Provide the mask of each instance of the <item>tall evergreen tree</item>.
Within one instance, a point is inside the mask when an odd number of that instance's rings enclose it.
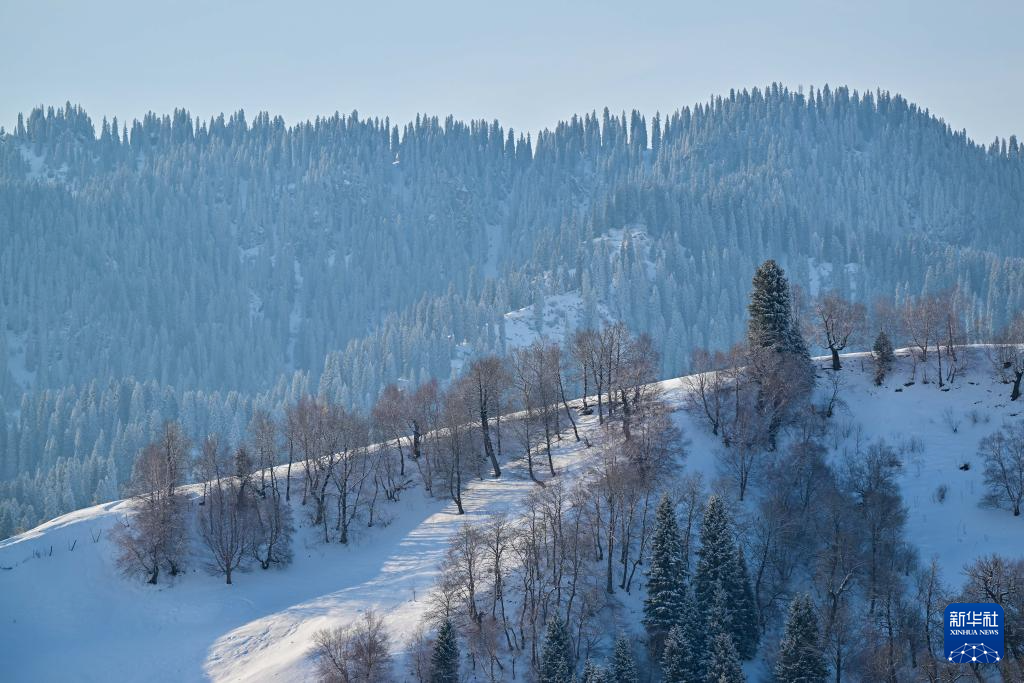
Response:
[[[459,683],[459,651],[456,632],[450,619],[446,619],[439,629],[431,657],[430,683]]]
[[[608,678],[616,683],[639,683],[639,678],[635,661],[629,639],[624,634],[620,634],[616,639],[613,650],[612,656],[607,669]]]
[[[813,604],[809,596],[805,594],[798,594],[791,602],[784,634],[779,649],[779,655],[775,670],[776,680],[780,683],[824,683],[828,674],[828,667],[819,646],[819,637],[818,624]]]
[[[682,556],[682,542],[672,501],[666,495],[661,498],[657,509],[655,530],[651,548],[651,567],[648,573],[647,594],[644,605],[644,624],[655,653],[659,654],[668,631],[681,620],[686,588],[685,577],[686,571]]]
[[[692,637],[690,629],[681,624],[673,627],[666,638],[661,663],[663,671],[663,683],[689,683],[702,680],[703,673],[699,649]]]
[[[744,658],[752,657],[757,648],[758,636],[756,610],[745,561],[733,535],[730,520],[723,501],[713,494],[706,505],[700,534],[701,546],[698,552],[698,561],[694,579],[696,605],[701,613],[707,614],[715,607],[716,593],[720,589],[727,595],[724,602],[723,629],[735,639],[735,645]]]
[[[711,607],[717,586],[727,586],[733,575],[736,551],[728,514],[723,500],[718,495],[711,495],[705,506],[700,532],[700,545],[694,580],[695,597],[699,609],[703,614]]]
[[[799,334],[794,335],[795,323],[792,313],[792,303],[789,285],[782,268],[773,260],[769,259],[762,264],[755,273],[748,308],[748,343],[753,347],[763,347],[785,352],[800,352],[800,345],[795,339]]]
[[[605,683],[607,679],[604,669],[596,664],[588,658],[584,665],[580,680],[580,683]]]
[[[874,381],[876,385],[881,385],[892,364],[895,360],[895,355],[892,343],[884,330],[880,330],[873,344],[873,359],[875,367]]]
[[[706,676],[705,680],[709,683],[745,683],[746,678],[741,666],[740,658],[732,639],[727,633],[719,632],[711,638],[710,647],[707,653],[708,659]]]
[[[747,565],[742,547],[738,547],[736,559],[736,579],[735,588],[731,592],[732,603],[731,608],[732,614],[733,634],[738,652],[743,659],[752,659],[756,653],[760,638],[757,607]]]
[[[574,669],[572,651],[569,633],[564,622],[553,616],[547,623],[545,641],[542,652],[541,667],[539,678],[540,683],[571,683],[574,679]]]

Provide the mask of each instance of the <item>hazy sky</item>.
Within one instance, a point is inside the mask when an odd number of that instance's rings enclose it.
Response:
[[[202,117],[243,108],[250,115],[265,109],[291,122],[337,111],[385,116],[402,123],[420,112],[464,118],[495,118],[519,130],[538,130],[574,113],[603,108],[669,111],[738,88],[779,81],[791,87],[829,84],[899,92],[983,142],[1024,132],[1024,5],[1020,0],[790,2],[778,1],[570,2],[521,0],[513,3],[361,0],[357,2],[261,2],[98,0],[0,0],[0,125],[11,127],[18,113],[39,104],[81,103],[98,123],[103,115],[124,119],[183,106]]]

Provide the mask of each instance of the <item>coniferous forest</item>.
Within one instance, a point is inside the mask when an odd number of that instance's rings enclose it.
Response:
[[[583,328],[621,320],[633,334],[647,333],[661,353],[655,376],[675,377],[691,369],[698,348],[725,349],[745,337],[750,274],[768,257],[780,261],[793,285],[795,305],[828,290],[864,309],[873,329],[886,328],[886,313],[924,295],[955,292],[961,341],[988,339],[1024,308],[1024,150],[1015,138],[980,145],[898,95],[825,88],[796,92],[773,84],[655,116],[604,111],[574,116],[534,137],[503,128],[499,122],[421,116],[410,122],[371,119],[354,112],[290,126],[267,113],[198,120],[183,109],[134,121],[96,121],[74,104],[34,109],[0,137],[0,503],[0,538],[75,508],[124,496],[138,453],[175,420],[192,444],[218,433],[229,451],[241,443],[259,411],[279,416],[307,395],[364,412],[392,382],[410,391],[434,378],[447,383],[474,357],[507,353],[521,341],[508,335],[506,312],[529,308],[538,334],[550,296],[578,295]],[[811,350],[823,352],[837,341],[829,336]],[[794,629],[807,620],[794,605]]]

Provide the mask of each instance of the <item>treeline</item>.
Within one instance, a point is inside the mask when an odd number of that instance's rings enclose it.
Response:
[[[294,499],[302,514],[299,522],[314,527],[324,543],[349,543],[354,530],[388,523],[386,503],[398,501],[404,491],[416,485],[435,497],[448,499],[463,513],[463,494],[472,479],[501,476],[501,465],[511,440],[515,454],[524,456],[529,476],[539,484],[557,474],[552,453],[569,425],[577,442],[580,437],[564,386],[585,376],[600,389],[595,401],[599,423],[614,420],[638,450],[669,448],[646,432],[656,392],[651,383],[657,358],[647,337],[633,338],[621,324],[599,330],[578,331],[572,356],[552,343],[540,342],[514,351],[509,358],[483,357],[473,361],[456,381],[443,388],[434,380],[409,391],[390,384],[367,414],[305,394],[276,416],[264,409],[255,409],[240,439],[233,441],[214,431],[194,442],[178,421],[166,421],[135,459],[127,488],[134,505],[115,533],[123,569],[156,584],[162,572],[174,576],[189,562],[193,523],[208,552],[207,564],[231,583],[233,572],[255,561],[263,568],[288,563]],[[580,411],[592,412],[585,399]],[[194,489],[181,488],[191,480]],[[628,551],[622,561],[629,567]]]

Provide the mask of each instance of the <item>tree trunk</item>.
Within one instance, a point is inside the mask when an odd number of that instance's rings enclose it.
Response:
[[[293,458],[293,448],[291,444],[289,444],[289,458],[287,467],[286,480],[286,501],[290,502],[290,493],[291,473]]]
[[[611,513],[611,506],[609,512],[609,523],[607,531],[607,541],[608,545],[606,575],[606,594],[613,594],[614,590],[613,583],[613,570],[614,538],[614,517]]]
[[[489,422],[486,408],[481,404],[480,412],[481,428],[486,455],[490,459],[492,466],[494,478],[500,478],[501,472],[499,464],[490,436]]]
[[[577,426],[567,402],[564,387],[560,378],[559,380],[559,385],[562,401],[566,414],[570,421],[573,429],[576,443],[580,441],[580,437],[577,428]]]
[[[842,369],[840,357],[838,349],[833,346],[830,349],[832,357],[832,371],[838,371]]]
[[[1017,400],[1021,395],[1021,389],[1022,377],[1024,377],[1024,370],[1020,371],[1015,370],[1014,373],[1015,377],[1010,400],[1013,401]]]

